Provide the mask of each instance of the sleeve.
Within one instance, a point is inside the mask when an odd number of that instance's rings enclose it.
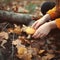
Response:
[[[51,19],[55,19],[58,15],[56,11],[56,7],[54,7],[54,8],[48,11],[47,13],[50,15]]]
[[[60,29],[60,18],[56,18],[58,19],[55,19],[57,27],[58,28]]]

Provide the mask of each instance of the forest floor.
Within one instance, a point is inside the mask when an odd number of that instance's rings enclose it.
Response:
[[[0,60],[60,60],[60,30],[59,29],[55,29],[50,32],[49,35],[48,35],[45,37],[41,39],[42,38],[36,39],[35,39],[31,37],[28,39],[28,34],[24,32],[22,32],[22,30],[23,24],[14,24],[7,22],[0,22]],[[12,11],[12,12],[25,14],[29,14],[33,15],[33,19],[36,20],[37,20],[42,17],[42,15],[40,11],[40,5],[38,4],[37,6],[34,2],[30,3],[29,1],[29,4],[27,2],[23,2],[26,4],[20,3],[19,4],[16,2],[13,3],[8,5],[4,5],[3,3],[2,7],[0,4],[0,10]],[[26,5],[28,4],[28,6]]]

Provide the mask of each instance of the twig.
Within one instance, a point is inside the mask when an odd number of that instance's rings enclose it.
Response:
[[[3,27],[2,31],[6,29],[6,28],[9,24],[9,23],[7,24]]]

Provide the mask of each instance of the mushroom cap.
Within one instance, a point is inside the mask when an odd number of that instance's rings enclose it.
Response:
[[[27,27],[25,31],[26,31],[27,34],[34,34],[35,33],[35,29],[31,27]]]

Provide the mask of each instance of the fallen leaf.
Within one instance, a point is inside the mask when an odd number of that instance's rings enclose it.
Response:
[[[39,54],[41,54],[46,50],[41,50],[40,49]]]
[[[42,58],[42,60],[50,60],[56,56],[53,54],[51,54],[47,53],[45,57],[44,55]]]
[[[0,37],[2,37],[4,39],[8,39],[9,37],[7,32],[0,32]]]

